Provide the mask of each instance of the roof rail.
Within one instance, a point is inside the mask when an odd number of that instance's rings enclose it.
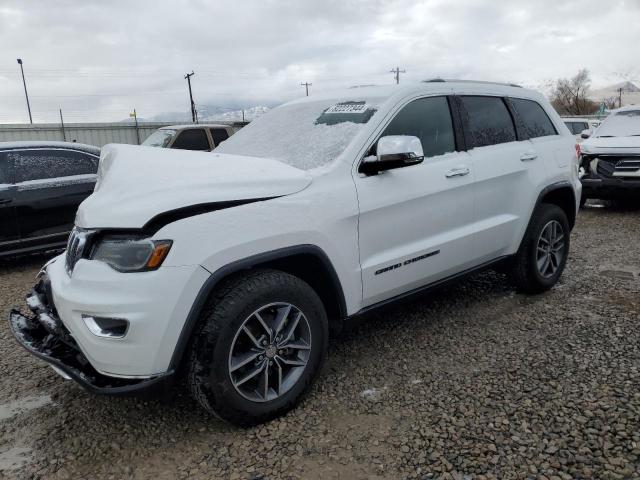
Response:
[[[470,80],[452,79],[435,78],[431,79],[423,80],[422,83],[432,83],[445,82],[468,83],[488,84],[497,85],[510,86],[515,87],[522,88],[520,85],[513,83],[485,81]]]

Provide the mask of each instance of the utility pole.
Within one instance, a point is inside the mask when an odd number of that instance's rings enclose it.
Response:
[[[66,137],[65,130],[64,122],[62,112],[60,107],[59,111],[61,123],[61,127],[62,131],[63,141],[66,141]]]
[[[33,124],[32,118],[29,101],[27,91],[26,83],[24,75],[23,64],[22,59],[18,58],[17,62],[20,66],[21,70],[23,83],[25,94],[28,110],[30,122],[30,124]]]
[[[135,107],[132,114],[131,112],[129,115],[134,118],[135,127],[137,142],[138,145],[140,145],[140,140],[138,124],[137,117],[137,113]]]
[[[619,107],[622,107],[622,92],[623,90],[621,86],[618,90],[619,90]]]
[[[309,86],[312,86],[312,83],[305,82],[300,84],[302,85],[300,86],[305,86],[306,96],[309,96]]]
[[[195,104],[193,100],[190,78],[194,75],[194,71],[192,70],[191,74],[186,74],[184,78],[188,81],[188,84],[190,99],[191,108],[192,120],[193,123],[197,123],[197,114]]]
[[[399,67],[395,67],[397,68],[391,70],[390,73],[394,73],[395,81],[396,79],[396,84],[399,84],[400,74],[401,73],[406,73],[406,70],[400,70]]]

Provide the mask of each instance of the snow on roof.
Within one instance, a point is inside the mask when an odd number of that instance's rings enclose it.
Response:
[[[446,93],[460,91],[482,94],[507,95],[515,97],[540,99],[542,95],[538,92],[512,84],[471,80],[446,80],[442,81],[428,81],[416,83],[406,83],[398,85],[374,86],[358,86],[358,88],[347,88],[336,90],[329,90],[291,101],[289,104],[310,102],[331,99],[351,99],[355,97],[378,98],[382,101],[395,96],[406,96],[414,94]]]
[[[622,112],[629,111],[635,111],[640,110],[640,105],[629,105],[613,110],[612,109],[612,113]]]
[[[199,123],[197,124],[188,124],[170,125],[159,128],[162,129],[179,129],[199,127],[205,127],[228,128],[232,126],[227,124],[209,123]]]
[[[0,150],[7,150],[23,148],[64,148],[82,151],[96,155],[100,155],[100,148],[95,146],[74,142],[48,141],[13,141],[11,142],[0,142]]]

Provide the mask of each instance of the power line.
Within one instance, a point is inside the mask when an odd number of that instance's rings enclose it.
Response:
[[[400,70],[399,67],[395,67],[397,68],[391,70],[390,73],[394,73],[396,84],[399,84],[400,77],[400,73],[406,73],[406,70]]]
[[[300,86],[305,86],[306,96],[309,96],[309,86],[312,86],[312,83],[305,82],[300,84],[302,85]]]

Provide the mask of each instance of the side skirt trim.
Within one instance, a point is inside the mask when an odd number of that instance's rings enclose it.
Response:
[[[390,304],[406,300],[423,293],[440,288],[450,284],[455,283],[466,277],[487,269],[496,264],[510,257],[508,256],[503,256],[484,263],[478,266],[471,268],[437,281],[416,288],[363,308],[346,319],[348,321],[367,314],[375,310],[389,305]]]

